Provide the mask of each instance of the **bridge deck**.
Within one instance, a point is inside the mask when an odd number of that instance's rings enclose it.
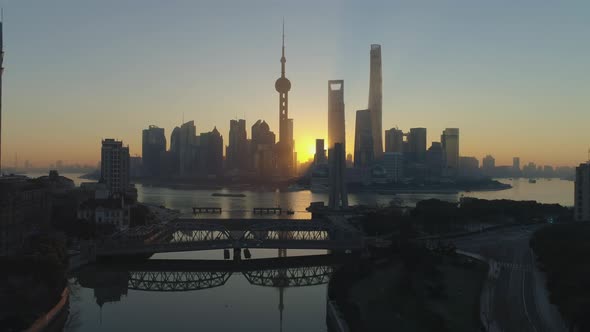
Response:
[[[268,219],[178,219],[177,221],[165,224],[142,226],[115,234],[101,243],[96,252],[97,256],[131,255],[138,254],[151,254],[161,252],[172,252],[235,248],[313,249],[320,249],[344,251],[351,250],[360,250],[363,246],[363,238],[361,233],[353,227],[345,225],[339,222],[328,222],[320,220]]]
[[[315,255],[284,257],[265,258],[245,260],[197,260],[155,259],[151,259],[143,261],[127,261],[119,263],[113,262],[106,264],[96,264],[101,269],[107,269],[113,271],[173,271],[196,272],[243,272],[247,271],[314,266],[325,266],[340,265],[358,258],[358,255],[328,254],[322,255]]]
[[[230,219],[202,218],[179,218],[173,222],[189,222],[193,223],[196,222],[204,224],[220,225],[231,231],[245,231],[250,229],[253,225],[266,223],[271,222],[291,222],[295,221],[302,222],[316,222],[319,220],[309,219],[290,219],[264,218],[246,219],[234,218]]]

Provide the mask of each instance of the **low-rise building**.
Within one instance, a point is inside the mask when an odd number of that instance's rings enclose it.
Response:
[[[90,199],[84,202],[79,206],[77,215],[79,219],[95,223],[98,225],[103,225],[108,224],[113,225],[116,229],[121,230],[128,229],[130,222],[130,205],[126,205],[124,199],[109,198],[107,199]]]
[[[18,251],[22,249],[25,242],[28,237],[49,227],[51,214],[51,199],[49,191],[41,182],[22,176],[6,176],[0,178],[0,255],[10,254]]]

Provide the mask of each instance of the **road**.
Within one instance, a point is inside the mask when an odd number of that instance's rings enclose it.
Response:
[[[536,268],[533,254],[529,247],[529,241],[533,232],[542,226],[534,225],[532,226],[520,226],[497,230],[452,240],[459,250],[481,256],[487,260],[490,265],[490,271],[482,292],[481,305],[481,312],[482,320],[488,331],[514,331],[523,332],[568,331],[556,307],[549,303],[544,274]]]

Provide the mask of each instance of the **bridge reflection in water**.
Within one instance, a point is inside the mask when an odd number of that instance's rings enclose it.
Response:
[[[197,260],[149,260],[141,262],[116,263],[112,264],[97,264],[85,267],[76,274],[75,278],[82,287],[97,289],[112,286],[120,291],[121,295],[126,294],[128,289],[140,291],[165,292],[179,292],[200,290],[223,286],[234,273],[241,273],[249,283],[256,286],[284,288],[289,287],[301,287],[319,285],[328,283],[333,270],[338,266],[356,256],[346,255],[315,255],[312,256],[285,257],[235,261]]]
[[[78,271],[73,277],[80,286],[93,289],[96,302],[101,309],[102,318],[102,306],[108,302],[120,302],[123,295],[127,295],[129,290],[152,292],[183,292],[205,290],[224,286],[233,275],[241,275],[251,285],[278,289],[278,296],[279,332],[283,327],[283,315],[285,308],[285,289],[293,287],[301,287],[321,285],[329,282],[334,271],[344,264],[353,264],[357,261],[358,255],[334,254],[286,257],[286,250],[279,250],[278,257],[247,260],[200,260],[154,259],[104,264],[106,263],[90,265]]]
[[[171,271],[129,271],[128,289],[134,290],[145,291],[165,292],[188,291],[205,289],[217,287],[224,285],[231,275],[231,272],[193,272]]]

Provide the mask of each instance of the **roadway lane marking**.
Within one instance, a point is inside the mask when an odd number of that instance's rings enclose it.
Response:
[[[536,332],[537,332],[537,330],[530,318],[529,315],[527,308],[525,294],[525,278],[526,274],[523,270],[522,275],[522,296],[524,311],[526,317],[530,325],[533,329]]]

